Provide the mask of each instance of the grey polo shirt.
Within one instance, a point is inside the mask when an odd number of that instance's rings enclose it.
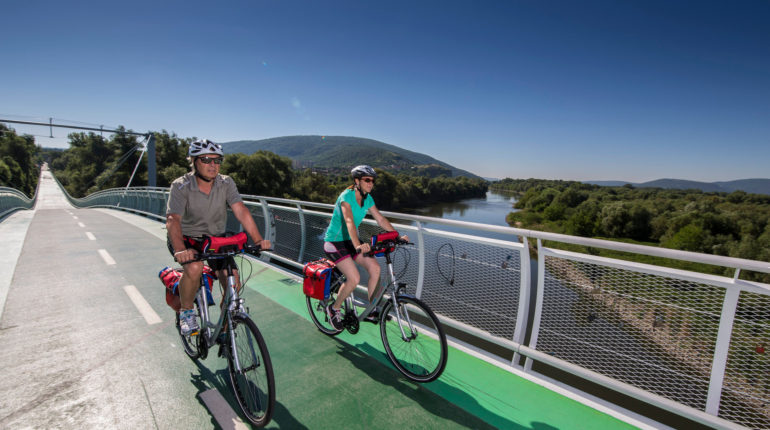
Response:
[[[225,233],[227,214],[227,206],[243,201],[232,178],[225,175],[217,175],[213,182],[211,191],[208,195],[200,191],[194,173],[190,172],[171,183],[166,215],[175,214],[182,215],[181,224],[183,236],[200,237],[204,235],[220,235]]]

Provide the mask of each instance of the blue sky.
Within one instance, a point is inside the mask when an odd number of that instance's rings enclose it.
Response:
[[[191,1],[73,2],[33,1],[3,3],[0,31],[0,118],[47,121],[49,117],[88,125],[125,126],[137,131],[160,130],[223,141],[305,134],[358,136],[375,139],[428,155],[483,176],[494,177],[645,181],[664,177],[711,181],[770,176],[770,2],[762,0],[718,1],[404,1],[245,1],[203,2]],[[66,146],[66,130],[54,130],[57,139],[38,138],[42,146]],[[14,126],[18,131],[47,136],[48,129]]]

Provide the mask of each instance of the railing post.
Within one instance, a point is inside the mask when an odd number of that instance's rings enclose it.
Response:
[[[723,304],[717,338],[715,348],[705,412],[718,417],[719,409],[724,378],[733,326],[740,292],[740,288],[729,288],[726,292]]]
[[[417,228],[418,250],[418,272],[416,289],[415,296],[420,299],[422,290],[424,284],[425,272],[425,246],[423,226],[422,222],[418,221],[416,223]]]
[[[276,235],[275,228],[275,221],[272,215],[272,213],[265,198],[258,199],[262,206],[265,223],[264,227],[265,231],[263,238],[267,239],[274,243]],[[263,260],[267,260],[270,258],[263,254],[262,257]]]
[[[534,320],[533,318],[532,332],[528,346],[533,349],[536,349],[539,328],[542,312],[544,297],[545,269],[545,257],[541,239],[537,238],[538,260],[538,275],[536,293],[536,302]],[[525,363],[525,370],[530,372],[533,360],[528,356]]]
[[[298,257],[297,261],[301,263],[304,261],[304,254],[307,240],[306,239],[306,224],[304,216],[304,213],[300,204],[298,202],[297,206],[299,222],[300,222],[300,234],[301,239],[300,248],[298,253]]]
[[[516,325],[514,330],[513,341],[519,344],[523,344],[527,330],[526,324],[528,320],[531,282],[531,268],[527,237],[521,236],[524,247],[520,253],[520,291],[518,304]],[[511,365],[519,368],[518,364],[520,360],[520,354],[515,351]]]

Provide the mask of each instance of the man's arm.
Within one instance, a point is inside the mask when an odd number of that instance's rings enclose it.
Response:
[[[180,263],[186,263],[195,257],[195,251],[185,247],[181,226],[181,217],[179,214],[169,213],[167,217],[166,227],[168,236],[174,251],[174,258]]]
[[[271,249],[271,241],[263,239],[256,226],[256,224],[251,213],[243,202],[237,202],[230,206],[236,218],[241,224],[246,232],[251,238],[254,243],[260,245],[262,249]]]

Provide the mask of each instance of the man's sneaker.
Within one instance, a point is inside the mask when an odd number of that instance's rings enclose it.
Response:
[[[198,324],[196,316],[194,310],[185,310],[180,312],[179,318],[180,324],[179,323],[181,336],[185,336],[197,334],[200,328]]]
[[[336,330],[340,330],[343,328],[341,311],[333,309],[333,303],[330,303],[325,309],[326,314],[328,319],[331,324]]]

